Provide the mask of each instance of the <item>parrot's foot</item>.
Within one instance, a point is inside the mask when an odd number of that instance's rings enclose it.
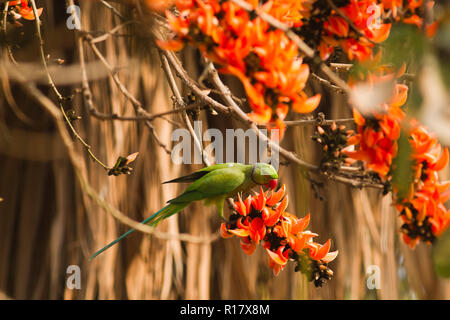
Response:
[[[226,219],[223,213],[223,210],[221,210],[220,212],[219,210],[218,217],[221,221],[227,223],[225,224],[229,224],[230,223],[228,219]]]
[[[223,210],[222,210],[218,212],[218,217],[221,221],[226,223],[229,224],[229,222],[225,217],[223,213]]]
[[[224,223],[229,224],[230,224],[230,221],[228,220],[223,216],[219,216],[220,220],[222,220]]]

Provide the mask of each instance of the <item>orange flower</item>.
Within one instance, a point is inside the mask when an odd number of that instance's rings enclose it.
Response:
[[[307,244],[308,247],[310,251],[310,255],[312,259],[316,260],[320,260],[324,258],[328,253],[331,245],[331,240],[329,240],[323,245],[318,244],[312,242]]]
[[[362,40],[359,41],[355,39],[351,38],[339,42],[342,48],[347,54],[349,59],[352,60],[364,61],[370,58],[371,56],[372,51],[372,47],[373,45],[369,42],[367,43]]]
[[[429,243],[433,242],[436,237],[438,237],[448,228],[450,220],[450,212],[445,208],[444,203],[450,196],[450,182],[440,182],[438,172],[448,165],[449,157],[449,153],[447,147],[442,151],[441,146],[437,143],[437,139],[414,119],[410,121],[411,128],[409,140],[412,148],[412,152],[411,157],[414,161],[413,169],[414,173],[414,181],[410,188],[410,192],[406,198],[396,198],[398,204],[397,208],[400,212],[404,223],[402,226],[403,238],[407,244],[413,248],[419,240]]]
[[[23,18],[27,20],[35,20],[35,18],[32,7],[31,8],[27,0],[18,0],[16,1],[9,1],[9,6],[12,7],[16,7],[18,11],[18,12],[22,17]],[[37,8],[38,16],[41,16],[43,9],[43,8]]]
[[[280,189],[277,191],[271,191],[271,192],[270,196],[266,197],[266,202],[265,202],[268,207],[272,207],[276,205],[284,196],[286,192],[286,188],[285,185],[282,185]]]
[[[403,22],[407,24],[411,24],[415,25],[419,28],[423,27],[422,26],[423,20],[417,15],[415,14],[410,17],[406,18],[403,19]]]
[[[145,3],[149,10],[159,12],[163,12],[168,9],[173,5],[174,1],[172,0],[146,0]]]
[[[347,149],[342,151],[349,157],[356,160],[360,160],[364,162],[366,167],[378,173],[381,179],[386,180],[393,160],[397,153],[397,141],[400,135],[400,122],[396,117],[389,113],[376,117],[378,120],[375,127],[370,125],[366,125],[366,121],[361,120],[362,116],[354,109],[355,120],[362,124],[358,126],[358,134],[351,136],[348,140],[348,144],[359,144],[358,149],[354,151]]]
[[[333,47],[340,45],[342,49],[346,52],[350,60],[355,59],[361,61],[371,58],[373,45],[368,39],[374,42],[382,42],[388,38],[391,25],[383,23],[375,26],[373,16],[373,8],[377,8],[378,12],[383,12],[383,6],[374,1],[362,1],[350,0],[350,3],[338,9],[354,24],[352,25],[358,29],[358,33],[351,28],[345,19],[337,15],[332,13],[324,23],[325,36],[322,38],[326,41],[320,45],[319,49],[322,58],[328,58]],[[332,35],[336,37],[340,40],[333,42],[326,38]],[[363,33],[366,38],[358,36]],[[328,42],[328,47],[324,44]]]
[[[388,38],[390,32],[391,26],[391,24],[382,24],[378,27],[374,28],[370,28],[370,27],[365,30],[365,35],[371,40],[375,42],[380,43],[384,41]]]
[[[268,253],[269,259],[269,266],[273,271],[274,275],[277,276],[281,270],[283,270],[288,261],[288,258],[289,250],[287,250],[283,251],[284,247],[279,247],[276,252],[273,252],[273,251],[266,248],[266,252]]]
[[[266,195],[263,191],[262,187],[260,187],[260,193],[253,197],[252,196],[252,201],[251,203],[253,207],[254,208],[258,211],[262,211],[266,204]]]
[[[274,210],[268,207],[264,208],[263,212],[263,216],[264,222],[266,226],[271,227],[276,224],[279,220],[285,209],[287,205],[287,196],[286,196],[281,204],[277,206],[278,207]]]
[[[220,229],[220,234],[222,238],[229,238],[233,236],[234,235],[229,232],[228,231],[225,223],[222,223]]]
[[[309,214],[303,218],[299,218],[285,211],[288,205],[288,197],[286,193],[286,189],[284,185],[277,191],[264,192],[261,187],[259,194],[247,197],[243,202],[240,194],[234,204],[235,213],[230,216],[230,223],[222,223],[220,233],[224,239],[235,235],[241,239],[240,245],[244,252],[249,255],[253,253],[260,242],[265,249],[269,258],[268,264],[276,276],[286,265],[289,260],[295,260],[301,265],[298,259],[306,259],[312,267],[313,260],[317,264],[327,264],[336,258],[338,252],[329,252],[331,244],[330,240],[323,245],[313,242],[312,238],[318,235],[306,230],[310,220]],[[318,277],[323,280],[329,279],[332,272],[326,266],[318,269],[320,271]],[[321,285],[324,281],[317,281],[315,285]]]
[[[346,20],[343,18],[339,16],[331,16],[324,24],[324,28],[328,31],[335,34],[339,37],[347,37],[349,30],[349,26]]]
[[[447,148],[442,149],[435,136],[430,133],[414,119],[406,120],[404,112],[399,108],[406,102],[408,89],[405,85],[396,84],[393,96],[388,103],[383,106],[385,113],[372,112],[372,116],[363,116],[356,109],[353,114],[357,125],[357,133],[350,136],[347,141],[349,145],[353,145],[354,149],[346,148],[345,152],[350,159],[363,161],[366,168],[375,171],[384,182],[392,184],[393,194],[397,209],[400,213],[403,223],[401,230],[403,234],[403,241],[413,248],[421,240],[427,243],[432,243],[434,239],[444,232],[448,226],[450,221],[449,212],[445,207],[444,203],[450,195],[450,182],[440,183],[438,174],[449,162],[449,152]],[[406,195],[398,193],[398,187],[392,182],[391,169],[393,160],[397,154],[397,142],[400,136],[400,127],[406,128],[404,130],[408,136],[412,152],[410,156],[412,161],[413,180]],[[386,74],[376,77],[372,75],[370,79],[375,82],[382,77],[388,79]]]
[[[254,252],[256,248],[256,244],[248,238],[243,237],[241,240],[240,245],[245,254],[250,255],[252,255]]]
[[[347,148],[343,151],[351,160],[361,160],[367,168],[376,172],[383,181],[389,180],[388,174],[389,174],[393,160],[396,156],[398,147],[397,142],[400,136],[402,123],[405,117],[405,113],[401,110],[401,106],[406,103],[408,91],[407,85],[395,83],[392,97],[385,103],[381,104],[379,111],[373,111],[370,116],[366,115],[365,117],[356,109],[354,109],[354,117],[357,128],[357,133],[349,136],[347,141],[348,145],[355,145],[355,150]],[[380,67],[378,73],[373,73],[366,76],[366,80],[370,83],[377,83],[394,80],[400,73],[396,74],[387,69]]]
[[[257,244],[263,239],[266,233],[266,227],[262,219],[260,218],[254,218],[251,222],[249,230],[250,232],[250,237],[252,241],[253,242]]]
[[[203,0],[194,0],[190,1],[174,1],[180,12],[177,17],[167,10],[166,14],[170,27],[176,33],[173,39],[163,42],[159,41],[158,45],[162,48],[168,50],[180,50],[187,42],[199,48],[204,55],[221,66],[218,72],[231,74],[239,78],[245,89],[252,111],[249,115],[250,119],[261,124],[267,124],[269,130],[278,129],[282,138],[285,129],[284,120],[291,106],[298,113],[309,113],[316,109],[320,101],[320,94],[308,98],[303,91],[309,75],[309,68],[302,60],[296,44],[281,30],[269,28],[269,24],[259,17],[253,17],[245,10],[231,1]],[[302,1],[268,1],[259,8],[264,11],[292,26],[298,25],[303,17],[303,12],[308,9],[302,5]],[[259,1],[247,1],[254,6],[259,6]]]
[[[235,209],[240,215],[245,216],[249,213],[250,213],[250,208],[252,199],[251,197],[247,197],[245,201],[242,201],[241,197],[242,196],[238,195],[238,201],[234,203],[234,207]]]

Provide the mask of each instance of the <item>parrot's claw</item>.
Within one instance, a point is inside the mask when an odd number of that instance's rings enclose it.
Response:
[[[229,222],[225,217],[223,213],[223,211],[220,211],[218,215],[219,219],[228,224]]]
[[[223,216],[219,217],[224,223],[229,224],[230,224],[230,221],[228,220]]]

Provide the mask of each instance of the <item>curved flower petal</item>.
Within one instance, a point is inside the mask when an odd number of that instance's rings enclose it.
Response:
[[[252,255],[254,252],[256,248],[256,244],[252,242],[246,242],[242,240],[240,243],[240,245],[245,254],[250,255]]]
[[[222,238],[229,238],[233,236],[234,235],[230,233],[227,228],[226,223],[222,223],[220,227],[220,234]]]
[[[443,152],[439,158],[434,164],[430,165],[430,168],[433,170],[438,171],[442,170],[445,166],[447,166],[449,159],[449,153],[448,148],[445,148]]]
[[[309,224],[310,222],[310,215],[309,213],[303,218],[299,219],[293,227],[292,229],[292,233],[295,234],[304,231]]]
[[[310,257],[315,260],[320,260],[324,258],[329,251],[331,246],[331,239],[329,239],[324,245],[316,244],[318,245],[314,246],[310,244]]]
[[[328,263],[332,261],[337,257],[338,253],[338,251],[333,251],[335,252],[331,252],[327,253],[325,257],[321,259],[323,262]]]
[[[232,230],[228,230],[228,232],[233,234],[239,237],[246,237],[250,235],[250,231],[247,229],[234,229]]]
[[[157,39],[156,38],[156,42],[159,47],[164,50],[173,51],[179,51],[183,49],[184,48],[184,44],[182,41],[178,40],[172,40],[164,41]]]
[[[271,207],[278,203],[285,194],[286,188],[284,184],[283,184],[279,190],[275,192],[273,191],[272,191],[270,196],[266,199],[266,205],[270,207]]]
[[[292,107],[293,107],[294,111],[298,112],[299,113],[309,113],[313,111],[317,108],[319,104],[321,99],[321,94],[317,94],[313,96],[304,100],[300,99],[301,98],[295,99],[294,99]]]
[[[285,247],[281,247],[276,251],[278,252],[274,252],[268,249],[266,249],[267,252],[270,258],[275,262],[280,265],[284,265],[287,263],[288,259],[283,255],[282,251],[284,248]]]

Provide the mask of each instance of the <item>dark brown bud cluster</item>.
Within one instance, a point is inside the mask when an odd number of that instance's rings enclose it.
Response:
[[[339,126],[334,122],[329,126],[323,127],[318,125],[316,131],[312,138],[312,139],[321,145],[322,152],[323,154],[321,162],[321,167],[323,170],[327,170],[331,169],[338,170],[341,165],[345,160],[346,156],[342,151],[347,145],[348,131],[344,125]]]
[[[426,212],[420,212],[413,207],[414,206],[409,205],[404,207],[400,214],[404,222],[401,228],[401,232],[411,239],[419,239],[429,244],[433,242],[436,238],[432,231],[432,225],[429,219],[429,217],[424,214]]]
[[[129,164],[134,161],[139,153],[137,152],[132,154],[131,154],[126,157],[123,157],[119,156],[113,168],[112,168],[108,171],[108,175],[112,175],[117,176],[123,174],[131,174],[133,168],[130,167]]]
[[[321,260],[314,260],[309,258],[306,252],[303,253],[295,253],[295,257],[291,257],[298,263],[295,268],[295,272],[300,272],[306,275],[309,281],[314,283],[315,287],[320,287],[332,278],[334,272],[328,267],[328,263]]]

